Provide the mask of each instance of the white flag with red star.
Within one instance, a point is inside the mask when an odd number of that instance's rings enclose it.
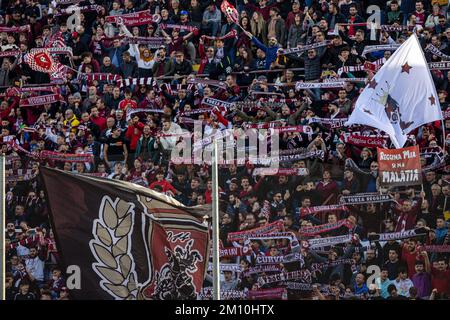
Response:
[[[367,85],[356,102],[355,108],[345,125],[348,126],[354,124],[367,125],[382,130],[388,134],[396,148],[401,148],[407,140],[407,134],[416,128],[427,123],[443,119],[437,93],[425,58],[415,33],[401,45],[386,62]]]

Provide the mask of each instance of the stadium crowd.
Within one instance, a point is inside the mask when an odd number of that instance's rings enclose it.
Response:
[[[388,137],[375,128],[359,126],[346,127],[342,124],[350,114],[359,95],[377,69],[412,32],[417,33],[428,62],[442,62],[450,53],[450,15],[447,1],[385,0],[231,0],[239,13],[239,26],[221,11],[221,1],[201,0],[48,1],[13,0],[1,2],[0,137],[1,155],[6,156],[6,198],[7,300],[64,300],[70,297],[49,220],[44,189],[38,175],[40,164],[74,172],[133,182],[172,196],[187,206],[212,203],[211,167],[207,164],[176,164],[170,157],[171,151],[182,139],[184,132],[193,132],[194,120],[200,121],[205,138],[227,128],[258,128],[296,126],[302,130],[280,133],[280,149],[287,155],[296,155],[281,163],[282,168],[297,168],[299,173],[271,175],[255,174],[261,163],[221,164],[219,181],[221,201],[222,288],[224,297],[232,299],[270,298],[301,299],[448,299],[450,295],[450,191],[447,155],[450,139],[442,133],[450,130],[450,119],[424,125],[412,132],[406,146],[420,145],[423,174],[423,185],[383,189],[378,178],[377,148],[373,145],[350,142],[348,136],[372,137],[387,148],[392,147]],[[67,66],[60,76],[39,71],[24,61],[24,55],[32,49],[56,45],[71,48],[71,54],[53,54],[54,62]],[[443,113],[448,117],[450,73],[446,68],[431,70]],[[388,193],[392,201],[368,202],[340,207],[341,196]],[[154,22],[140,25],[105,18],[125,15],[150,10]],[[249,241],[239,235],[265,227],[296,236],[274,239],[267,235]],[[313,87],[309,89],[295,89],[298,81],[326,83],[336,78],[351,79],[340,88]],[[382,29],[372,31],[365,23],[371,14],[365,11],[371,5],[379,5]],[[305,245],[312,239],[329,239],[349,235],[346,241],[310,248]],[[381,234],[414,230],[419,235],[382,241]],[[81,8],[79,22],[67,8],[74,3]],[[365,47],[390,44],[390,49],[365,52]],[[54,96],[50,103],[32,99],[40,96]],[[291,53],[283,51],[304,46],[309,49]],[[430,43],[439,50],[439,54],[425,50]],[[306,234],[298,230],[314,230],[323,225],[324,230]],[[227,107],[210,103],[218,100],[225,102]],[[204,288],[211,286],[208,275]],[[7,51],[17,51],[16,55],[8,56]]]

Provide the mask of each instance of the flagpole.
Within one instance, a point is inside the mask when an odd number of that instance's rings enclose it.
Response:
[[[218,180],[218,158],[217,139],[214,139],[213,144],[213,150],[212,173],[212,227],[213,249],[213,300],[220,300],[220,266],[219,243],[219,196],[218,187],[219,189]]]

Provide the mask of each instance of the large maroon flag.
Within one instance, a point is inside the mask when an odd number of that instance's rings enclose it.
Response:
[[[64,268],[74,264],[81,269],[81,288],[72,289],[71,293],[75,299],[138,299],[149,300],[178,299],[195,299],[202,288],[209,255],[209,240],[208,227],[204,225],[202,217],[210,212],[210,207],[186,207],[170,197],[130,183],[65,172],[55,169],[41,168],[41,176],[45,185],[51,216],[51,220]]]

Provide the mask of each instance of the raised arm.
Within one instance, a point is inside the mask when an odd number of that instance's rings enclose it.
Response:
[[[249,31],[245,31],[245,33],[253,42],[257,47],[266,52],[267,51],[267,47],[257,38],[250,32]]]

